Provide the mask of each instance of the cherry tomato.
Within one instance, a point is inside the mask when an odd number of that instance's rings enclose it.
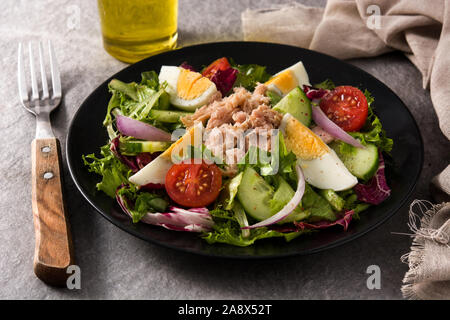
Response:
[[[191,159],[189,162],[185,162],[178,164],[174,164],[169,170],[166,176],[165,185],[166,190],[170,198],[177,203],[186,207],[201,207],[209,205],[218,197],[222,183],[222,178],[220,169],[214,164],[208,164],[204,162],[196,165]]]
[[[216,60],[203,70],[202,75],[205,77],[210,78],[219,70],[223,71],[229,69],[231,66],[227,58],[223,57]]]
[[[368,112],[368,105],[367,100],[362,91],[355,87],[349,86],[338,86],[323,97],[320,102],[320,107],[327,116],[330,119],[345,131],[357,131],[362,128],[367,118]]]

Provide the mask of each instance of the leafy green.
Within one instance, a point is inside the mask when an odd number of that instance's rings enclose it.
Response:
[[[306,183],[305,192],[302,198],[302,208],[309,211],[310,215],[307,221],[313,222],[325,220],[330,221],[336,221],[337,217],[328,201],[318,194]]]
[[[237,64],[230,58],[230,63],[233,68],[239,71],[237,78],[234,84],[234,87],[242,86],[248,90],[253,91],[257,83],[263,83],[270,79],[271,75],[266,71],[266,67],[255,64],[251,64],[241,65]]]
[[[159,83],[159,79],[158,74],[154,71],[147,71],[141,73],[141,85],[145,85],[152,89],[158,92],[160,84]]]
[[[116,79],[111,80],[108,86],[112,96],[109,102],[106,115],[103,124],[107,127],[110,139],[116,135],[112,126],[114,113],[119,113],[137,120],[143,121],[164,129],[166,127],[151,117],[150,112],[153,109],[167,110],[170,105],[170,100],[169,96],[165,91],[166,83],[160,84],[157,73],[153,71],[148,71],[141,74],[142,78],[139,84],[135,82],[126,83]]]
[[[202,237],[209,243],[224,243],[243,247],[251,245],[256,241],[262,239],[278,237],[283,237],[287,242],[303,234],[311,232],[310,230],[306,230],[295,232],[283,233],[273,230],[268,229],[267,227],[251,229],[248,236],[243,236],[239,225],[233,212],[220,209],[215,209],[210,211],[215,223],[213,231],[204,233]]]
[[[270,181],[270,176],[280,174],[281,176],[295,187],[297,183],[296,173],[294,168],[298,159],[296,157],[292,152],[288,151],[285,145],[283,135],[278,132],[278,143],[272,146],[272,152],[269,153],[254,146],[250,146],[244,157],[239,161],[238,166],[239,171],[244,171],[247,166],[251,166],[265,178]],[[267,159],[263,159],[261,155],[267,153]],[[270,161],[266,160],[270,159]]]
[[[154,193],[144,192],[140,191],[136,186],[132,185],[127,186],[122,188],[117,191],[117,195],[121,197],[126,199],[128,201],[124,201],[124,205],[126,206],[132,217],[133,223],[139,222],[147,213],[152,212],[165,212],[168,206],[168,202],[159,195]],[[135,204],[131,206],[130,203]]]
[[[371,206],[367,203],[363,203],[359,201],[357,195],[354,190],[355,189],[348,189],[350,190],[341,191],[336,193],[342,198],[343,198],[345,202],[344,207],[344,211],[348,211],[353,210],[355,212],[353,216],[354,219],[359,219],[359,213],[365,210]]]
[[[248,226],[248,220],[245,212],[242,206],[238,201],[235,202],[233,202],[232,209],[234,217],[238,223],[241,228],[244,227]],[[242,229],[242,236],[247,239],[250,235],[250,230],[248,229]]]
[[[232,210],[234,202],[234,200],[238,191],[238,188],[241,182],[243,174],[243,172],[241,172],[235,176],[224,184],[223,190],[222,190],[219,199],[220,197],[220,203],[223,204],[226,210]]]
[[[284,208],[293,197],[295,192],[291,187],[280,175],[275,175],[274,179],[276,186],[275,191],[272,198],[269,202],[272,214],[275,214]],[[284,223],[303,220],[309,217],[310,213],[308,209],[303,208],[301,202],[287,218],[283,219],[281,223]]]
[[[97,158],[94,153],[82,157],[85,165],[88,166],[89,172],[94,172],[102,176],[102,180],[96,184],[96,188],[104,192],[114,199],[116,190],[121,184],[128,183],[128,179],[131,174],[131,170],[118,159],[113,154],[110,149],[110,144],[101,147],[101,157]]]
[[[313,86],[314,88],[323,89],[331,90],[335,88],[336,87],[333,81],[329,79],[327,79],[322,82],[314,85]]]

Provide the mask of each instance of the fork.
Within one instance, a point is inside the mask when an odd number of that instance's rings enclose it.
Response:
[[[26,80],[23,61],[23,45],[19,42],[18,55],[18,85],[20,102],[25,109],[36,116],[36,136],[32,143],[32,206],[35,235],[34,270],[37,277],[46,283],[52,285],[65,285],[68,277],[67,268],[74,263],[73,254],[73,248],[69,224],[65,212],[63,197],[61,169],[61,158],[60,143],[53,133],[50,120],[50,113],[60,105],[62,96],[60,77],[53,47],[50,41],[48,42],[51,79],[52,86],[50,95],[44,63],[43,46],[39,41],[38,50],[41,80],[41,93],[40,95],[35,69],[32,44],[29,42],[29,68],[31,79],[31,90],[30,95]]]

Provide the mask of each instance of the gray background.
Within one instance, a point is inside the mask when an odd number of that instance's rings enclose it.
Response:
[[[408,236],[391,234],[394,232],[407,232],[408,205],[404,206],[393,218],[367,235],[349,244],[315,255],[268,261],[247,261],[217,260],[180,253],[144,242],[118,229],[93,211],[74,186],[64,163],[65,189],[76,252],[76,259],[82,271],[82,289],[73,291],[48,287],[36,278],[32,271],[34,240],[30,193],[30,146],[35,130],[34,118],[19,107],[16,82],[17,42],[52,38],[62,73],[62,85],[65,96],[63,105],[53,115],[54,131],[64,147],[66,131],[71,118],[87,95],[105,79],[126,66],[103,51],[95,1],[3,0],[0,15],[0,49],[1,55],[0,90],[2,98],[0,102],[1,119],[0,186],[0,298],[17,299],[273,299],[399,299],[401,282],[408,267],[399,260],[408,250],[412,240]],[[425,159],[423,171],[413,198],[430,199],[428,186],[430,179],[447,165],[449,144],[439,130],[428,92],[421,89],[421,75],[402,54],[394,53],[375,58],[350,61],[367,71],[382,81],[398,94],[412,112],[422,131],[425,145]],[[291,1],[258,1],[180,0],[179,13],[179,42],[181,46],[203,42],[242,39],[240,13],[246,8],[265,8],[274,3],[282,3]],[[381,290],[368,290],[366,286],[366,268],[373,264],[379,265],[382,273]],[[324,5],[325,1],[303,1],[311,5]]]

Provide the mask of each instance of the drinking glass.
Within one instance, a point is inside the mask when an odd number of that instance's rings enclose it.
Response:
[[[98,6],[102,32],[104,48],[109,54],[122,61],[129,63],[133,63],[149,56],[172,49],[176,46],[177,38],[177,26],[178,0],[98,0]]]

